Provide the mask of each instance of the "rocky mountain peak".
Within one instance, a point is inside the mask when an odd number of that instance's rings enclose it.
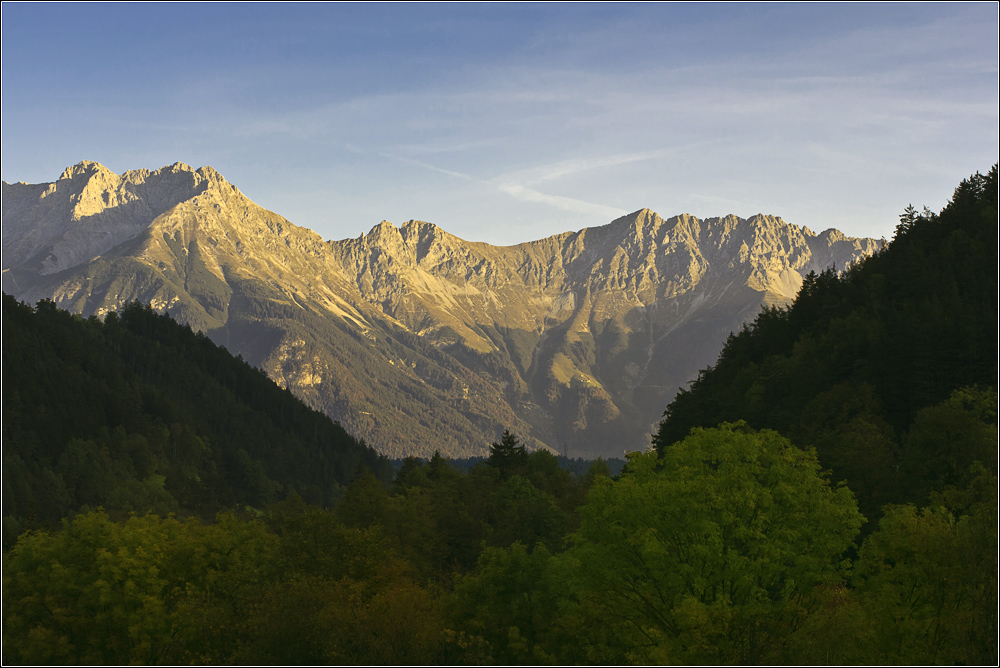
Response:
[[[829,243],[835,243],[849,239],[845,234],[838,230],[831,228],[820,233],[819,237],[825,240]]]
[[[450,235],[433,223],[411,219],[403,223],[400,227],[400,232],[404,239],[413,243],[426,242],[442,239],[448,237],[457,238]]]
[[[228,181],[216,170],[213,167],[205,165],[195,170],[197,175],[206,180],[221,184],[228,184]]]
[[[643,208],[639,210],[627,215],[622,218],[616,219],[619,221],[626,220],[638,227],[645,227],[662,223],[662,220],[657,213],[647,208]]]
[[[397,456],[440,452],[460,457],[479,452],[503,426],[548,445],[570,439],[581,454],[611,454],[597,449],[602,442],[645,448],[648,426],[656,421],[674,391],[714,359],[727,334],[757,313],[761,305],[788,303],[809,271],[844,266],[877,250],[879,241],[851,238],[832,229],[818,235],[773,216],[698,218],[687,213],[665,219],[645,207],[604,225],[505,247],[463,240],[428,222],[410,219],[398,226],[385,220],[354,240],[328,241],[254,204],[209,165],[196,169],[183,163],[116,174],[95,161],[82,161],[53,183],[3,185],[3,288],[30,302],[45,296],[86,315],[105,313],[138,298],[205,332],[380,449]]]
[[[96,161],[83,160],[77,164],[66,168],[59,177],[59,180],[73,179],[80,176],[87,177],[95,173],[103,173],[112,174],[111,170]]]
[[[597,230],[601,229],[614,230],[618,230],[619,234],[623,233],[641,237],[663,224],[663,219],[656,213],[646,208],[644,208],[621,217],[602,227],[592,229]]]
[[[85,160],[65,169],[57,181],[44,184],[4,184],[3,268],[34,263],[42,274],[56,273],[98,256],[142,232],[158,217],[177,205],[202,193],[208,188],[227,183],[211,166],[196,170],[181,161],[154,171],[143,169],[117,174],[96,161]]]
[[[369,232],[366,238],[377,240],[388,237],[389,239],[399,235],[398,228],[389,221],[383,219],[379,224],[375,225]]]
[[[374,227],[362,240],[365,248],[377,252],[377,256],[391,258],[394,262],[413,267],[422,266],[431,261],[436,263],[445,261],[458,255],[464,257],[468,249],[480,244],[471,243],[449,234],[434,224],[416,220],[409,220],[398,227],[387,221],[383,221]],[[350,240],[342,242],[334,242],[334,245],[343,246],[345,252],[354,246]],[[374,255],[361,262],[376,259]],[[355,263],[361,259],[356,257]]]

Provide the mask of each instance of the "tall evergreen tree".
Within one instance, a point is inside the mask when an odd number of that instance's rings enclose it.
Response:
[[[525,446],[521,445],[515,436],[505,429],[499,443],[493,442],[490,447],[490,454],[487,462],[490,467],[499,471],[504,479],[516,474],[524,472],[528,463],[528,454]]]

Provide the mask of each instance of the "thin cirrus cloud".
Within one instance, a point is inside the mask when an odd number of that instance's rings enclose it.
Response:
[[[573,198],[555,195],[546,194],[534,189],[511,183],[502,183],[497,185],[498,190],[514,198],[524,202],[539,203],[564,211],[592,216],[601,216],[610,219],[629,213],[625,210]]]
[[[462,180],[471,181],[481,181],[483,180],[471,175],[435,166],[422,161],[407,157],[393,156],[391,154],[381,153],[382,156],[390,159],[394,159],[400,162],[412,165]]]
[[[583,172],[594,170],[611,168],[626,164],[645,161],[664,156],[665,150],[656,150],[636,153],[619,154],[600,157],[566,160],[551,164],[535,167],[508,175],[508,178],[523,180],[530,185],[571,176]]]
[[[487,138],[478,140],[462,142],[455,144],[418,144],[400,145],[394,148],[400,153],[423,154],[430,154],[453,153],[494,147],[503,140],[499,138]]]
[[[418,179],[413,187],[447,192],[450,200],[424,205],[420,195],[408,191],[408,175],[387,164],[376,176],[394,181],[394,197],[411,201],[412,209],[399,208],[399,218],[418,217],[460,226],[465,219],[483,220],[484,211],[504,212],[504,200],[535,206],[536,235],[601,224],[627,211],[648,206],[667,216],[686,211],[701,216],[771,212],[814,228],[839,227],[852,234],[889,235],[898,201],[875,213],[881,222],[863,224],[877,194],[866,179],[941,172],[941,165],[917,150],[915,144],[953,141],[955,124],[996,116],[996,103],[979,100],[929,98],[921,88],[907,88],[911,70],[857,75],[782,71],[777,77],[760,70],[746,73],[717,64],[621,75],[613,80],[603,73],[536,71],[484,73],[476,87],[439,88],[360,97],[257,126],[262,129],[288,128],[288,133],[339,149],[347,145],[364,154],[438,175],[445,180]],[[472,199],[480,206],[462,206],[463,192],[455,180],[488,185],[501,200]],[[620,175],[627,166],[631,177],[642,164],[649,167],[642,193]],[[836,198],[827,195],[834,176],[852,191]],[[491,241],[520,242],[521,229],[504,238],[502,230],[491,229]],[[454,230],[465,237],[482,238],[481,222],[478,229]],[[393,141],[391,150],[365,150],[357,147],[382,144]],[[707,186],[721,189],[715,196],[704,196]],[[369,220],[386,216],[370,207]],[[742,209],[721,208],[742,203]]]
[[[231,131],[239,137],[283,135],[290,141],[303,138],[339,146],[356,155],[377,155],[385,159],[413,166],[456,179],[490,185],[497,192],[521,202],[544,205],[553,209],[592,216],[597,220],[626,213],[624,209],[597,202],[542,191],[536,186],[546,182],[569,179],[580,173],[607,170],[626,164],[651,160],[663,156],[664,150],[646,151],[562,160],[489,176],[444,167],[413,156],[420,156],[474,153],[492,149],[502,142],[524,142],[518,136],[526,129],[521,125],[507,129],[508,136],[478,139],[465,137],[470,132],[476,132],[476,123],[486,118],[487,125],[503,126],[489,119],[503,118],[506,109],[497,109],[496,104],[501,98],[507,107],[514,105],[524,111],[525,105],[541,105],[556,98],[573,104],[573,96],[568,92],[541,92],[537,95],[523,88],[518,96],[507,96],[498,91],[411,93],[375,96],[328,105],[312,111],[284,114],[264,120],[254,120],[234,126]],[[426,120],[425,126],[439,131],[429,142],[398,145],[389,150],[367,149],[354,141],[339,142],[344,128],[350,128],[351,136],[378,136],[385,133],[369,132],[372,115],[379,117],[375,125],[397,127],[414,124],[403,119],[415,113]],[[462,109],[463,113],[457,122],[449,122],[451,109]],[[500,164],[484,162],[482,172],[496,171]],[[469,116],[480,117],[471,122]],[[401,115],[393,110],[405,110]]]
[[[545,193],[529,186],[546,181],[553,180],[579,172],[649,159],[647,155],[625,155],[586,160],[565,161],[554,165],[538,167],[516,173],[504,174],[488,179],[446,169],[410,158],[395,156],[396,160],[466,181],[473,181],[492,186],[499,192],[523,202],[542,204],[564,211],[595,216],[607,216],[616,217],[626,214],[625,210],[579,199]]]
[[[377,6],[347,4],[282,6],[198,5],[199,23],[173,5],[62,5],[3,3],[3,179],[44,181],[81,159],[95,159],[118,171],[173,163],[211,164],[256,201],[329,238],[351,237],[381,220],[427,219],[462,237],[507,244],[604,223],[624,212],[649,207],[664,216],[770,213],[817,230],[835,226],[852,235],[890,236],[897,214],[909,203],[941,208],[960,179],[995,163],[999,135],[996,4],[584,4],[571,7],[543,4]]]

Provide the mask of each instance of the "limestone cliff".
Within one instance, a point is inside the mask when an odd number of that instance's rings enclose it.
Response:
[[[835,265],[840,269],[876,251],[879,241],[849,238],[834,229],[818,234],[766,215],[705,219],[682,215],[665,220],[646,208],[602,226],[506,247],[464,241],[427,222],[409,221],[398,227],[384,221],[357,239],[330,242],[256,205],[209,166],[197,170],[180,163],[151,172],[142,170],[116,175],[97,163],[81,162],[52,184],[3,184],[3,289],[28,302],[51,297],[62,307],[88,315],[103,313],[137,298],[200,329],[387,454],[482,454],[503,428],[510,428],[536,447],[548,446],[575,456],[613,455],[647,446],[650,429],[675,391],[713,361],[728,333],[755,315],[762,304],[785,304],[793,298],[805,274]]]

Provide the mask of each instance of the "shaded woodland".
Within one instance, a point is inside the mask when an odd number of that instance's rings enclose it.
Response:
[[[891,243],[881,252],[839,275],[832,270],[808,277],[790,309],[768,308],[740,332],[731,334],[716,364],[700,373],[699,377],[669,405],[653,443],[661,452],[697,426],[713,426],[724,421],[745,420],[750,426],[777,430],[801,447],[815,447],[823,466],[831,470],[834,481],[845,480],[858,497],[863,512],[874,519],[886,503],[925,502],[931,492],[966,481],[970,463],[980,461],[996,472],[996,393],[998,367],[997,216],[997,166],[984,176],[978,173],[960,183],[948,205],[938,214],[906,207]]]
[[[70,316],[45,301],[32,308],[5,296],[3,307],[4,663],[447,664],[996,664],[997,653],[997,169],[964,180],[941,213],[905,211],[889,248],[846,272],[811,275],[791,308],[764,310],[754,323],[730,337],[719,359],[669,406],[650,452],[632,454],[616,477],[600,459],[582,473],[570,473],[548,452],[530,452],[509,432],[491,446],[489,459],[459,469],[443,457],[405,460],[394,474],[387,461],[206,338],[138,304],[100,320]]]
[[[312,504],[331,505],[362,465],[389,481],[391,464],[322,414],[312,410],[263,374],[187,327],[136,302],[102,320],[71,315],[42,300],[35,309],[3,295],[3,483],[4,545],[25,528],[55,528],[68,513],[102,507],[117,518],[135,512],[196,514],[209,520],[220,510],[242,505],[260,509],[295,491]]]

